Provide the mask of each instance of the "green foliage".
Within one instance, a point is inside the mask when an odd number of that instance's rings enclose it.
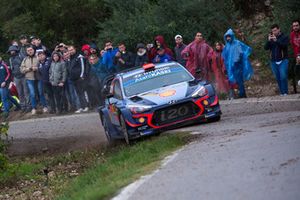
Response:
[[[0,172],[1,172],[7,169],[8,167],[8,159],[6,155],[5,154],[6,149],[6,145],[4,141],[4,140],[7,136],[8,129],[9,127],[8,123],[1,123],[0,126]]]
[[[283,0],[275,0],[274,3],[273,16],[274,14],[274,23],[277,23],[285,33],[289,33],[291,29],[291,24],[293,20],[298,19],[299,21],[300,17],[300,11],[299,13],[300,7],[300,1],[296,0],[287,0],[289,1]]]
[[[25,180],[36,179],[37,177],[36,172],[42,169],[43,167],[44,166],[40,163],[36,163],[20,162],[21,163],[7,164],[6,170],[1,171],[0,176],[0,186],[6,186],[14,183],[21,179],[27,179]]]
[[[106,0],[109,7],[111,7],[113,12],[111,17],[103,23],[102,22],[98,24],[102,30],[98,38],[100,43],[108,38],[118,43],[122,41],[132,48],[139,42],[150,43],[148,42],[153,42],[154,36],[159,34],[164,36],[167,42],[171,47],[174,42],[174,36],[177,34],[182,34],[186,43],[193,40],[195,33],[199,31],[203,33],[207,40],[212,42],[222,39],[225,30],[234,24],[233,21],[235,14],[232,4],[228,1],[223,0],[219,1],[213,0],[192,0],[188,1],[180,0],[158,0],[154,2],[152,1],[132,0],[126,1],[118,0],[112,1]]]
[[[47,1],[25,0],[1,0],[0,3],[0,36],[6,40],[0,42],[0,46],[4,50],[6,49],[10,40],[18,38],[21,34],[33,35],[31,34],[38,35],[42,39],[44,43],[50,47],[54,47],[55,43],[63,41],[67,43],[81,44],[89,41],[95,38],[99,30],[96,25],[98,21],[103,21],[107,17],[109,12],[103,1],[104,0],[57,0]]]
[[[184,145],[185,134],[181,133],[182,134],[177,134],[165,136],[142,142],[130,147],[126,146],[122,146],[116,150],[109,153],[104,156],[105,163],[99,163],[89,169],[83,174],[75,179],[61,195],[58,199],[104,199],[110,197],[118,191],[122,187],[127,185],[142,175],[153,170],[160,160],[165,156],[176,149]]]

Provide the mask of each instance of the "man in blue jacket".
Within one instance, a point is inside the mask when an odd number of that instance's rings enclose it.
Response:
[[[113,61],[116,54],[119,50],[118,48],[113,48],[112,42],[111,41],[107,41],[105,44],[105,49],[104,47],[105,52],[102,57],[102,63],[106,68],[109,73],[112,74],[116,73],[118,70],[116,66],[114,65]]]
[[[277,24],[275,24],[271,26],[271,32],[269,33],[268,40],[265,45],[265,50],[270,50],[271,52],[271,65],[272,71],[277,81],[281,96],[284,96],[288,94],[288,48],[289,40],[288,36],[284,35]]]
[[[9,85],[11,81],[11,74],[9,70],[7,65],[2,61],[0,63],[0,93],[4,109],[3,117],[6,118],[8,117],[9,113],[10,106],[10,102],[14,104],[16,106],[16,110],[20,110],[21,108],[20,104],[10,95],[9,90]]]

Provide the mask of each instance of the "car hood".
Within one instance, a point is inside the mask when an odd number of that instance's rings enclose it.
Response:
[[[188,82],[183,82],[181,83],[180,83],[164,87],[152,90],[142,94],[140,94],[134,97],[136,103],[149,104],[159,105],[166,104],[172,101],[177,101],[182,99],[186,97],[189,86]],[[133,100],[133,98],[130,99]]]

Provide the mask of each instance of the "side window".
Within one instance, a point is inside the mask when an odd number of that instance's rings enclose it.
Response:
[[[120,83],[118,80],[116,81],[115,82],[113,90],[113,94],[116,99],[123,99],[122,94]]]

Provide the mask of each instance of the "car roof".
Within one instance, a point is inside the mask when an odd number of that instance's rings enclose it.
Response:
[[[129,71],[125,71],[118,74],[120,76],[123,78],[125,78],[138,74],[143,73],[145,71],[142,67],[139,67],[135,68],[129,69]],[[172,61],[173,62],[162,63],[158,63],[154,64],[156,69],[162,68],[164,67],[177,65],[178,67],[179,63]]]

